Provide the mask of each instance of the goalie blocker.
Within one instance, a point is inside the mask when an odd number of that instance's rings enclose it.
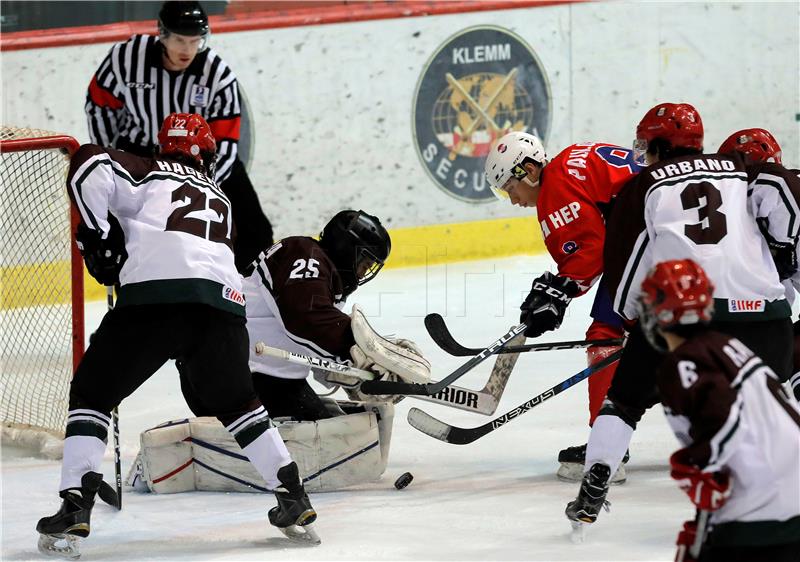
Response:
[[[251,465],[236,442],[215,418],[201,417],[166,422],[141,434],[141,448],[125,482],[136,490],[160,493],[175,493],[193,491],[249,492],[267,492],[264,481]],[[340,490],[350,486],[379,479],[386,468],[391,440],[394,406],[390,403],[375,403],[363,405],[353,402],[328,400],[325,401],[332,411],[345,414],[322,420],[301,422],[274,420],[280,435],[295,462],[308,492]]]

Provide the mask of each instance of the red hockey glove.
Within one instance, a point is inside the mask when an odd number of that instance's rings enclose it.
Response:
[[[697,559],[691,556],[690,550],[696,540],[697,532],[697,522],[693,521],[685,521],[683,524],[683,528],[679,533],[676,542],[677,550],[674,562],[697,562]]]
[[[697,508],[708,511],[714,511],[723,506],[731,494],[731,484],[728,474],[720,472],[703,472],[699,467],[689,464],[686,458],[685,449],[680,449],[670,457],[671,471],[671,477],[676,480],[679,486],[686,493]]]

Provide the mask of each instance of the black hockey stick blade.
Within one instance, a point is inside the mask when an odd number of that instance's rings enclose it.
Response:
[[[111,485],[104,481],[101,481],[100,486],[98,490],[98,495],[102,501],[109,505],[118,509],[120,509],[119,497],[117,493]]]
[[[482,349],[466,347],[454,339],[442,316],[437,313],[427,314],[424,321],[426,329],[433,340],[441,349],[453,356],[472,356],[480,353]],[[610,338],[595,340],[579,340],[519,345],[508,345],[497,353],[508,354],[535,351],[545,351],[583,348],[593,346],[616,346],[622,344],[623,338]]]
[[[432,395],[438,393],[500,349],[516,336],[524,332],[527,327],[524,323],[511,328],[502,336],[469,360],[460,367],[436,383],[409,383],[398,381],[387,381],[379,380],[362,382],[360,389],[363,393],[373,395]]]
[[[569,388],[619,359],[622,353],[621,348],[597,363],[590,366],[529,400],[523,404],[501,416],[480,426],[472,428],[463,428],[447,424],[435,418],[429,414],[417,408],[410,408],[407,418],[411,426],[428,435],[442,441],[449,443],[462,445],[471,443],[482,437],[521,415],[536,406]]]

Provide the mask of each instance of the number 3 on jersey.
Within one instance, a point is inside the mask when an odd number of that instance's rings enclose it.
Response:
[[[167,219],[165,231],[177,231],[187,233],[217,243],[225,244],[232,249],[233,245],[231,239],[230,208],[227,202],[189,183],[185,183],[172,192],[172,203],[179,202],[183,204],[174,210]],[[204,216],[214,215],[215,219],[205,218],[199,218],[193,214]]]

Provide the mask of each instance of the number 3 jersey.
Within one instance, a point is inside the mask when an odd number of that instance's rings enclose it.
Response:
[[[715,319],[722,321],[765,320],[790,317],[790,310],[768,246],[756,223],[757,218],[767,220],[769,234],[777,241],[795,243],[800,231],[800,179],[780,165],[771,163],[750,164],[738,153],[678,157],[649,166],[622,188],[608,222],[604,258],[606,278],[611,292],[615,311],[628,319],[636,319],[642,281],[655,264],[663,261],[689,258],[701,264],[714,285]]]
[[[232,224],[230,202],[214,182],[200,172],[165,157],[146,158],[90,144],[81,147],[72,158],[67,180],[69,195],[86,226],[102,233],[104,240],[111,234],[110,214],[118,220],[124,234],[124,242],[128,257],[121,270],[117,306],[165,303],[202,303],[245,316],[245,303],[232,249]]]
[[[270,346],[306,355],[342,362],[350,359],[350,348],[355,345],[349,316],[338,308],[344,305],[342,281],[334,264],[316,241],[308,237],[288,237],[269,248],[250,266],[250,274],[244,279],[244,290],[247,301],[247,326],[251,342],[250,367],[252,371],[289,379],[303,379],[308,375],[309,367],[257,354],[253,351],[254,344],[260,341]]]

